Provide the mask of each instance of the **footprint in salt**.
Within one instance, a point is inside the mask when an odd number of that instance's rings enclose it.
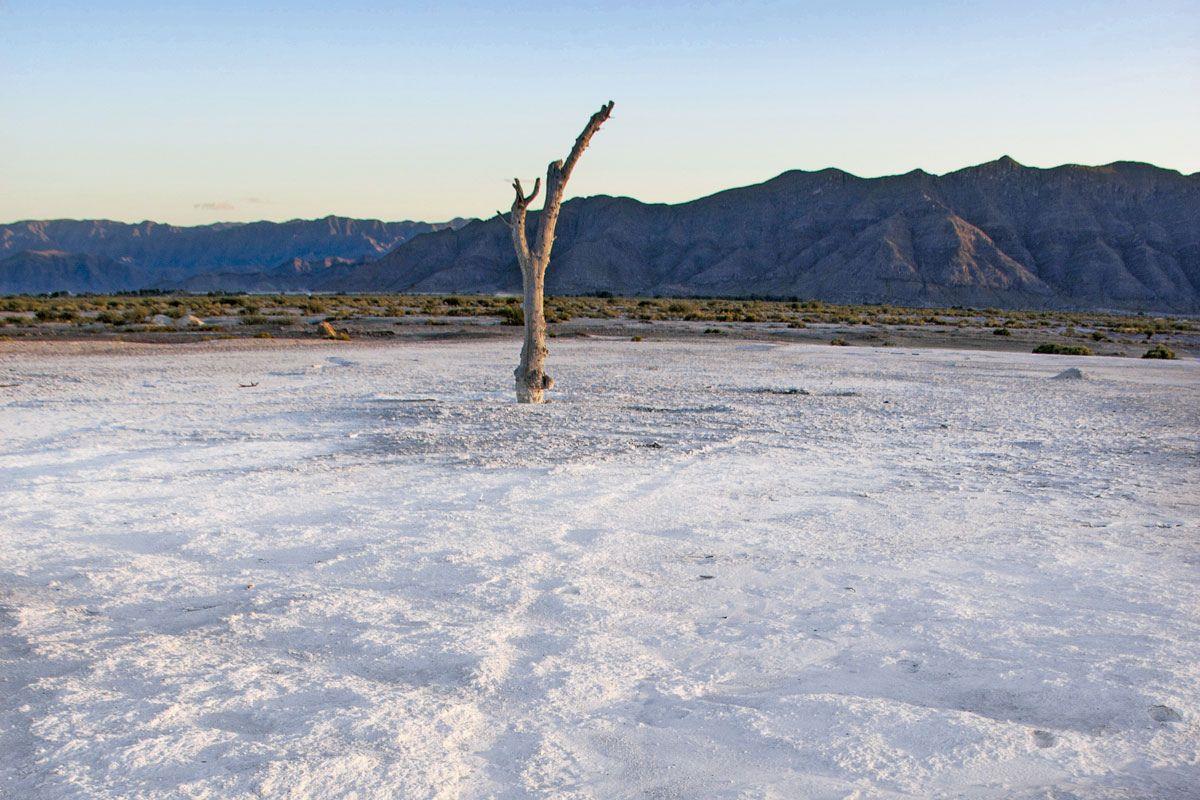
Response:
[[[1050,732],[1043,730],[1034,730],[1032,734],[1034,742],[1038,748],[1048,748],[1056,744],[1056,737]]]
[[[1162,723],[1182,721],[1182,717],[1179,712],[1169,706],[1161,705],[1154,705],[1149,708],[1149,715],[1154,721]]]

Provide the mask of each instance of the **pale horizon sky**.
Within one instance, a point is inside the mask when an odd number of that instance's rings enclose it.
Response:
[[[0,0],[0,221],[73,217],[191,224],[336,215],[392,220],[487,216],[510,204],[512,176],[531,182],[552,159],[563,156],[590,113],[609,98],[617,101],[613,117],[594,140],[570,184],[568,195],[615,194],[652,202],[676,202],[771,178],[785,170],[836,167],[866,177],[920,169],[940,174],[1007,154],[1031,166],[1139,160],[1191,174],[1200,170],[1200,0],[1147,0],[1141,3],[985,2],[528,2],[514,7],[492,2],[298,2],[286,3]]]

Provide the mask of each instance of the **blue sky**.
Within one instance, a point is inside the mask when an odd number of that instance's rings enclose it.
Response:
[[[0,221],[50,217],[98,217],[183,223],[344,215],[390,219],[486,215],[510,203],[508,183],[515,174],[530,180],[565,151],[590,113],[608,98],[618,105],[571,181],[570,194],[610,193],[669,203],[763,180],[788,169],[834,166],[865,176],[924,169],[940,173],[1007,154],[1031,166],[1140,160],[1188,172],[1200,171],[1200,0],[1117,2],[502,2],[66,2],[58,0],[0,0]]]

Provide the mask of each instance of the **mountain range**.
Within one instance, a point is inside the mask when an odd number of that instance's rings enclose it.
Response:
[[[1189,175],[1136,162],[1043,169],[1026,167],[1006,158],[938,176],[918,170],[897,176],[864,179],[836,169],[787,172],[769,181],[678,204],[646,204],[630,198],[601,196],[572,199],[563,205],[546,289],[551,294],[610,292],[631,295],[801,297],[843,302],[1200,312],[1200,173]],[[98,291],[97,273],[111,274],[115,283],[144,281],[146,286],[196,290],[418,292],[514,292],[521,282],[505,222],[497,218],[434,225],[331,219],[321,221],[175,228],[148,223],[122,228],[120,237],[103,232],[118,223],[81,222],[27,223],[0,227],[0,268],[0,292],[61,290]],[[56,279],[35,281],[39,259]],[[81,260],[80,254],[111,259],[100,264]],[[31,239],[25,229],[45,231],[43,240]],[[91,233],[60,234],[65,225]]]
[[[208,291],[205,285],[228,283],[233,290],[253,291],[255,286],[275,280],[281,285],[261,288],[265,291],[304,290],[304,280],[293,280],[297,274],[317,272],[326,267],[380,257],[418,234],[461,226],[467,220],[457,219],[445,223],[387,222],[330,216],[320,219],[282,222],[224,223],[196,226],[174,226],[147,221],[134,224],[104,220],[36,220],[0,225],[0,293],[103,292],[157,288]]]

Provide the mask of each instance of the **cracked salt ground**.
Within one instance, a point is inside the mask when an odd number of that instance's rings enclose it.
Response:
[[[546,408],[511,405],[512,344],[343,345],[117,356],[6,352],[0,411],[0,798],[38,798],[1003,797],[1174,798],[1200,795],[1200,511],[1194,493],[1200,473],[1200,371],[1195,363],[1087,358],[1087,381],[1049,380],[1079,360],[1050,356],[794,346],[585,341],[555,343],[550,361],[560,389]]]

